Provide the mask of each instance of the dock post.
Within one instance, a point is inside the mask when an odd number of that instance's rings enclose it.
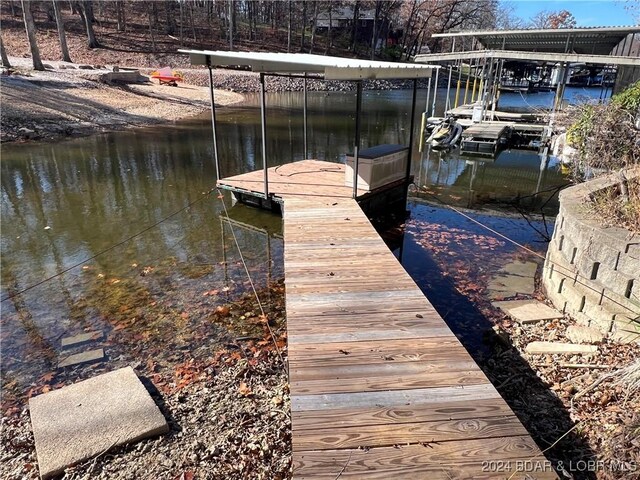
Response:
[[[355,140],[354,155],[353,178],[353,198],[357,199],[358,181],[359,153],[361,129],[361,118],[362,92],[362,81],[358,80],[356,83],[357,88],[356,99],[356,125]]]
[[[220,172],[220,165],[219,160],[217,140],[216,125],[216,119],[214,97],[214,90],[212,69],[210,57],[206,56],[206,61],[209,72],[209,87],[210,91],[211,111],[212,127],[213,143],[213,147],[214,159],[216,171],[216,180],[219,181],[221,177]]]
[[[308,153],[308,138],[307,107],[308,107],[307,102],[307,84],[306,71],[305,76],[303,80],[303,123],[304,145],[304,152],[303,159],[307,159]]]
[[[413,78],[413,83],[412,100],[411,109],[410,128],[409,135],[409,146],[408,157],[407,161],[405,182],[407,186],[407,193],[408,191],[408,185],[411,172],[411,167],[413,147],[416,106],[417,94],[417,78]]]
[[[436,102],[438,84],[439,70],[441,69],[436,69],[436,75],[433,92],[433,98],[432,103],[431,116],[435,116]]]
[[[460,90],[461,86],[461,67],[462,63],[460,60],[458,63],[458,77],[456,91],[455,97],[454,108],[458,108]]]
[[[261,72],[260,75],[260,85],[261,93],[260,97],[261,113],[261,125],[262,147],[263,166],[264,176],[264,189],[265,199],[268,199],[269,195],[268,176],[268,169],[266,149],[267,142],[266,141],[266,130],[265,87],[265,74]]]
[[[466,105],[467,103],[468,91],[470,83],[470,76],[472,71],[471,62],[470,60],[469,65],[469,72],[468,70],[465,86],[463,101],[463,105]]]
[[[446,94],[445,109],[445,116],[450,107],[450,91],[452,75],[452,67],[450,64],[448,67],[448,81]]]

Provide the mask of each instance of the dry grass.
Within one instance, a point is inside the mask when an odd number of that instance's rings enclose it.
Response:
[[[628,189],[628,202],[622,194],[620,186],[613,186],[602,190],[593,195],[591,203],[591,207],[605,225],[612,225],[622,227],[634,232],[640,233],[640,176],[627,181]]]

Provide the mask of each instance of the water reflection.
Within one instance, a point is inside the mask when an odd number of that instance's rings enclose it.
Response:
[[[416,186],[423,188],[424,192],[416,195],[433,199],[434,195],[448,203],[468,208],[493,207],[518,207],[526,211],[554,215],[558,208],[557,192],[569,182],[554,159],[552,162],[546,153],[529,150],[503,150],[495,157],[482,157],[461,156],[458,151],[435,151],[428,149],[420,160],[415,179]]]

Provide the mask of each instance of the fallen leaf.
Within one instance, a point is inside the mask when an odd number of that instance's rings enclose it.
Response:
[[[251,389],[247,386],[245,382],[241,382],[239,387],[238,390],[238,391],[242,396],[247,397],[251,395],[252,395],[252,393]]]

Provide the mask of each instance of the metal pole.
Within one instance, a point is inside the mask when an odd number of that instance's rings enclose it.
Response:
[[[361,125],[360,116],[361,118],[362,95],[362,81],[358,80],[356,83],[357,88],[356,99],[356,122],[355,141],[354,154],[353,177],[353,199],[357,198],[358,182],[359,151],[360,143]]]
[[[458,108],[459,97],[461,85],[461,72],[462,68],[461,67],[462,64],[461,59],[458,63],[457,75],[458,77],[455,96],[454,107],[454,108]]]
[[[416,108],[417,90],[417,79],[413,78],[413,90],[412,94],[411,115],[410,121],[409,142],[409,147],[407,163],[406,170],[406,175],[405,179],[407,186],[409,181],[411,170],[411,165],[413,148],[414,134],[414,128]]]
[[[304,152],[303,159],[306,159],[308,154],[308,136],[307,131],[308,133],[307,112],[307,79],[306,76],[303,80],[303,115],[304,147]]]
[[[216,128],[216,118],[215,111],[214,94],[213,77],[210,57],[206,56],[209,73],[210,100],[211,102],[211,111],[212,127],[213,143],[214,159],[216,170],[216,180],[219,181],[221,177],[220,172],[220,168],[218,150]]]
[[[426,97],[425,110],[425,115],[428,115],[429,109],[430,92],[431,88],[431,77],[429,77],[428,81]],[[433,72],[433,70],[431,70],[431,75]]]
[[[434,84],[433,93],[432,107],[431,112],[431,116],[435,116],[436,101],[437,95],[438,82],[439,72],[440,68],[436,69],[436,76]]]
[[[467,105],[467,101],[468,91],[470,83],[470,77],[472,70],[472,61],[470,61],[469,64],[469,69],[467,73],[467,77],[465,85],[465,88],[463,100],[463,105]]]
[[[263,166],[264,176],[264,190],[265,198],[269,198],[268,173],[268,168],[266,150],[266,125],[265,92],[265,74],[260,72],[260,82],[261,94],[260,98],[261,110],[261,125],[262,147]]]
[[[450,64],[448,67],[448,80],[446,97],[445,106],[445,112],[449,110],[450,104],[450,90],[452,74],[452,67]]]

